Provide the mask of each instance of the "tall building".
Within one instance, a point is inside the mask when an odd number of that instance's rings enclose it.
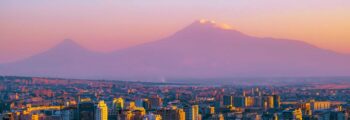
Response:
[[[123,98],[119,97],[120,98],[115,98],[113,99],[111,107],[108,114],[108,119],[113,120],[119,120],[123,110],[125,109],[125,103]]]
[[[114,98],[113,101],[112,110],[120,110],[124,109],[124,99],[122,98]]]
[[[183,109],[185,109],[185,114],[186,120],[200,120],[199,111],[199,106],[197,105],[193,105],[191,106],[187,106]]]
[[[254,99],[254,107],[263,107],[263,98],[260,96],[255,96]]]
[[[273,105],[275,109],[281,108],[280,107],[281,102],[280,104],[281,101],[280,100],[280,96],[276,95],[273,95],[273,102],[274,104]]]
[[[233,100],[233,96],[228,95],[224,95],[226,96],[223,96],[223,105],[226,106],[232,106],[233,104],[232,105]]]
[[[177,120],[185,120],[186,118],[186,114],[184,110],[183,109],[179,109],[178,112]]]
[[[98,105],[97,106],[95,118],[95,120],[108,120],[108,108],[105,102],[103,101],[99,101]]]
[[[0,98],[0,113],[4,113],[3,112],[5,108],[5,105],[4,100],[3,102]]]
[[[184,107],[185,115],[185,119],[188,120],[193,120],[194,119],[193,116],[193,111],[191,106],[186,106]]]
[[[248,97],[245,97],[245,107],[253,107],[255,102],[254,103],[255,98],[250,96],[246,96]]]
[[[150,110],[151,108],[151,101],[150,103],[149,99],[143,99],[142,102],[142,108],[143,106],[146,110]]]
[[[305,103],[303,108],[304,108],[305,115],[308,116],[312,116],[312,112],[311,108],[310,103]]]
[[[274,108],[274,97],[270,95],[266,95],[268,96],[264,96],[263,99],[263,105],[264,109],[270,109]]]
[[[236,96],[238,97],[234,97],[233,101],[234,100],[233,106],[234,105],[236,107],[245,107],[246,100],[244,96]]]
[[[78,113],[77,117],[78,115],[78,120],[92,120],[90,119],[95,118],[95,110],[94,103],[93,103],[89,101],[85,101],[78,104],[78,111],[77,115]]]

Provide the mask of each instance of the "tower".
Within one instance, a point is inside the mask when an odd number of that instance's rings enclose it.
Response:
[[[98,105],[97,106],[95,118],[96,116],[96,119],[94,120],[108,120],[108,108],[105,102],[103,101],[99,101]]]

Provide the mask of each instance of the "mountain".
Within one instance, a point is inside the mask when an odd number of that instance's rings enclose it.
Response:
[[[315,76],[350,76],[350,56],[319,48],[301,41],[269,38],[261,38],[247,35],[238,31],[227,25],[208,21],[201,20],[193,23],[172,35],[166,38],[152,42],[104,54],[90,51],[83,48],[71,40],[65,40],[60,44],[46,52],[36,55],[24,60],[10,64],[0,66],[0,73],[8,75],[25,75],[63,77],[86,78],[132,79],[177,78],[219,78],[242,77],[292,77]]]
[[[88,74],[93,74],[94,70],[88,69],[91,67],[99,66],[99,62],[104,55],[103,54],[90,51],[82,47],[76,43],[72,40],[66,39],[59,44],[45,52],[39,54],[23,60],[16,62],[8,64],[2,65],[0,67],[0,73],[7,75],[15,75],[38,76],[65,77],[84,77]]]

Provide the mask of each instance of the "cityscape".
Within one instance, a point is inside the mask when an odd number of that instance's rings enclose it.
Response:
[[[0,120],[350,120],[350,0],[0,0]]]
[[[239,120],[342,120],[348,120],[350,111],[350,89],[328,86],[328,88],[318,88],[310,84],[301,85],[263,86],[251,86],[229,85],[216,86],[208,85],[181,83],[168,83],[104,80],[89,80],[35,77],[27,77],[5,76],[0,79],[0,107],[1,117],[5,120],[94,120]],[[319,84],[316,86],[323,86]]]

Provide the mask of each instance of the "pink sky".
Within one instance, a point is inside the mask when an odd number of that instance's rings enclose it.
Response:
[[[180,29],[191,23],[195,20],[203,18],[210,19],[229,24],[233,26],[233,28],[248,34],[263,37],[270,37],[294,39],[302,40],[320,47],[344,53],[350,53],[350,1],[344,0],[320,1],[321,0],[291,1],[271,0],[267,1],[257,0],[155,0],[148,1],[140,0],[87,0],[83,1],[59,0],[52,0],[48,1],[42,0],[25,1],[7,0],[0,0],[0,63],[15,61],[46,50],[52,47],[64,39],[68,38],[72,39],[87,48],[96,51],[106,52],[123,48],[155,40],[170,35]]]

